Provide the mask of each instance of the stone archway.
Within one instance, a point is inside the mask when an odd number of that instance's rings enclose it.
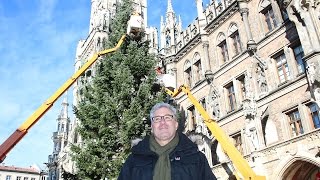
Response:
[[[301,179],[310,180],[315,180],[317,172],[320,172],[320,167],[317,166],[309,162],[308,162],[300,160],[293,162],[292,164],[284,173],[282,177],[283,180],[303,180]]]
[[[285,164],[279,174],[273,177],[276,179],[283,180],[315,180],[317,175],[320,171],[320,165],[312,158],[313,159],[298,157],[300,158],[296,157],[288,161],[284,162],[283,163],[283,160],[281,164]]]

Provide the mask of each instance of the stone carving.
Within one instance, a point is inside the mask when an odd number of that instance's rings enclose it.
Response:
[[[253,99],[253,98],[247,98],[243,100],[243,111],[245,118],[249,120],[249,121],[253,120],[256,115],[256,107],[255,103],[256,103]]]
[[[256,70],[258,77],[257,82],[258,80],[258,85],[261,93],[266,93],[268,90],[266,78],[265,71],[263,68],[258,66]]]
[[[211,84],[210,86],[209,103],[211,107],[212,111],[212,114],[217,118],[221,117],[220,116],[219,99],[220,95],[219,95],[217,90],[214,86],[214,85]]]
[[[310,63],[309,63],[307,67],[307,71],[309,79],[310,82],[312,87],[313,87],[313,91],[315,100],[319,106],[320,104],[320,68],[318,63],[312,62]]]
[[[303,0],[301,1],[300,2],[302,7],[307,8],[305,9],[309,9],[311,7],[318,7],[316,6],[320,4],[319,0]]]
[[[171,38],[168,34],[166,37],[166,47],[169,47],[171,43]]]
[[[317,102],[319,107],[320,103],[320,88],[318,88],[314,90],[315,101],[316,99]]]
[[[258,140],[256,128],[253,126],[251,122],[246,126],[250,126],[245,128],[245,133],[248,144],[248,145],[250,152],[257,150],[258,146]]]
[[[309,77],[311,84],[314,84],[320,87],[320,68],[318,63],[312,62],[310,63],[309,63],[307,68]]]

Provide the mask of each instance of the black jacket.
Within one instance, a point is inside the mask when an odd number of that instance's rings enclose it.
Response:
[[[197,147],[185,134],[179,133],[179,142],[176,148],[169,155],[171,163],[171,180],[216,180],[216,178],[213,174],[209,166],[206,158],[204,154],[199,151]],[[127,159],[121,170],[118,180],[152,180],[153,176],[153,170],[155,165],[158,158],[157,154],[150,150],[149,145],[149,135],[140,142],[132,148],[132,152]]]

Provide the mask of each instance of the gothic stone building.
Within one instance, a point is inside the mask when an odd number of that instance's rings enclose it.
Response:
[[[146,1],[135,1],[144,16],[147,37],[152,43],[151,52],[158,53],[159,65],[165,73],[172,74],[175,78],[177,87],[185,83],[213,119],[219,124],[230,137],[234,144],[257,174],[266,176],[269,180],[286,179],[314,179],[319,175],[320,159],[319,155],[320,147],[320,121],[319,115],[320,93],[320,5],[318,0],[278,0],[213,0],[204,8],[202,0],[195,0],[198,17],[183,30],[181,18],[174,13],[171,0],[168,0],[168,6],[165,18],[161,18],[159,33],[159,49],[156,29],[147,27]],[[200,115],[185,95],[181,94],[176,100],[185,116],[184,131],[192,140],[198,144],[199,148],[207,157],[212,170],[219,179],[228,179],[235,168],[229,158],[224,154],[220,144],[202,122]],[[101,42],[107,40],[108,34],[107,29],[110,19],[114,13],[115,0],[91,0],[92,5],[91,12],[89,34],[87,38],[79,42],[76,55],[75,70],[82,66],[85,60],[101,49]],[[62,167],[69,172],[74,173],[76,169],[68,154],[68,143],[62,143],[64,149],[59,151],[54,162],[57,167]],[[83,84],[89,82],[94,73],[94,67],[86,72],[76,83],[73,89],[73,105],[77,105]],[[67,142],[81,143],[81,139],[73,129],[78,124],[77,119],[73,119],[68,126]]]
[[[161,20],[160,54],[163,70],[176,78],[177,87],[183,84],[189,86],[192,93],[230,137],[234,144],[257,174],[266,176],[269,180],[284,179],[314,179],[319,176],[320,166],[320,128],[319,112],[320,98],[320,6],[319,1],[281,0],[211,0],[209,5],[204,8],[201,0],[195,0],[197,7],[198,17],[185,29],[181,30],[181,19],[176,16],[169,0],[165,20]],[[204,125],[198,112],[185,95],[182,94],[176,98],[186,116],[185,131],[198,144],[201,151],[206,154],[213,171],[218,178],[228,179],[234,167],[228,158],[223,152],[220,145]]]

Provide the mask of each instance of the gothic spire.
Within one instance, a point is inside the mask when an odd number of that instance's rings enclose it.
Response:
[[[172,2],[173,1],[169,0],[168,1],[167,13],[172,12],[173,12],[172,3]]]
[[[66,93],[62,103],[61,117],[66,118],[68,118],[68,104],[69,106],[68,101],[68,93]]]

